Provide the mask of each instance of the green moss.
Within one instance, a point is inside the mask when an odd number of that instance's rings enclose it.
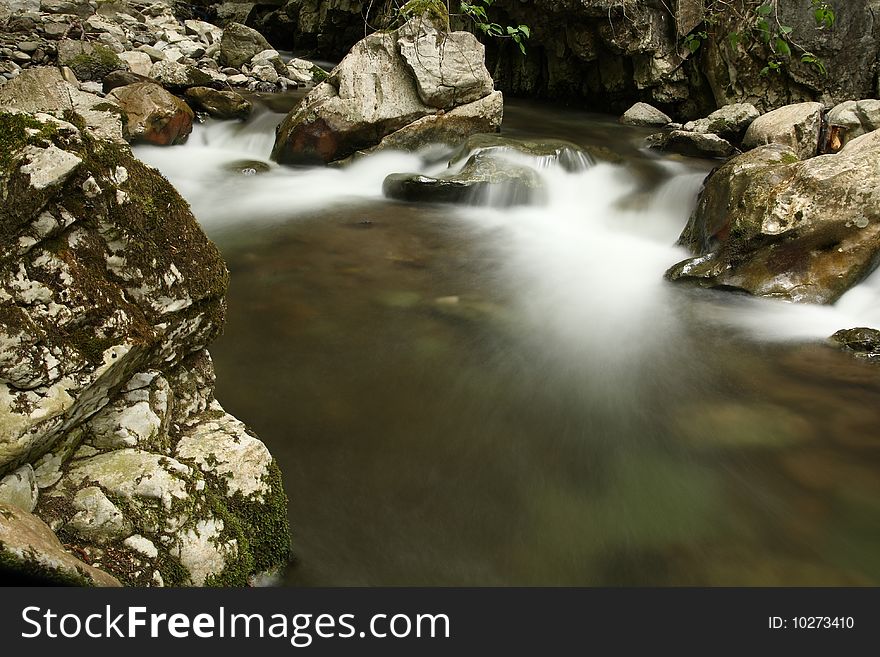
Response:
[[[402,17],[406,19],[417,17],[428,16],[439,20],[449,29],[449,13],[446,4],[443,0],[409,0],[400,8],[399,12]]]
[[[4,174],[16,159],[17,152],[25,146],[51,139],[57,132],[54,126],[42,123],[29,115],[21,113],[16,114],[8,113],[0,113],[0,169],[0,175]]]
[[[327,81],[330,77],[329,73],[318,65],[313,65],[311,69],[312,78],[314,83],[317,84]]]
[[[112,71],[126,68],[125,63],[108,47],[98,44],[91,44],[91,51],[82,53],[70,59],[67,65],[73,70],[79,80],[88,80],[99,81]]]

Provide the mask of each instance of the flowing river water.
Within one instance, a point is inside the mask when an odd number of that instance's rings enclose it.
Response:
[[[382,181],[388,173],[437,169],[412,153],[376,154],[344,168],[283,168],[267,160],[281,114],[264,107],[246,124],[211,122],[196,127],[187,145],[170,148],[139,147],[136,154],[162,171],[189,201],[204,230],[218,243],[231,271],[227,332],[211,348],[218,376],[217,396],[228,410],[248,422],[274,453],[285,476],[296,557],[283,581],[295,585],[880,585],[880,369],[827,346],[823,340],[840,328],[880,325],[880,274],[868,279],[833,307],[801,306],[673,285],[663,280],[664,270],[688,255],[675,244],[711,163],[657,157],[639,149],[645,134],[603,117],[531,103],[507,101],[504,131],[508,137],[561,138],[610,148],[624,157],[624,164],[597,164],[579,173],[540,168],[550,201],[546,205],[506,208],[395,203],[382,198]],[[276,111],[297,99],[277,97]]]

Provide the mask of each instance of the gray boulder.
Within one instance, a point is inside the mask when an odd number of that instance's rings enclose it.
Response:
[[[69,67],[80,81],[100,81],[110,72],[116,70],[127,70],[130,66],[124,61],[110,48],[102,44],[79,40],[65,39],[58,42],[58,65]]]
[[[186,91],[185,96],[190,105],[197,111],[204,112],[215,118],[222,119],[245,119],[251,114],[252,108],[251,103],[239,94],[232,91],[220,91],[205,87],[193,87]]]
[[[841,146],[850,140],[872,131],[880,129],[880,100],[872,99],[855,101],[846,101],[839,104],[829,111],[827,118],[827,122],[830,127],[842,128]]]
[[[800,161],[793,148],[776,144],[766,145],[732,159],[709,176],[680,242],[698,256],[676,265],[667,272],[669,279],[694,282],[702,286],[741,290],[756,295],[810,303],[832,303],[873,271],[880,257],[880,154],[880,130],[851,140],[839,153]]]
[[[460,80],[457,86],[467,92],[430,91],[426,80],[421,93],[439,103],[447,103],[451,97],[474,100],[450,109],[442,109],[427,105],[421,95],[418,81],[412,67],[400,53],[400,42],[413,36],[414,24],[422,23],[422,19],[415,19],[399,31],[377,32],[358,42],[331,74],[329,80],[315,87],[298,107],[291,111],[279,127],[272,157],[282,163],[339,161],[360,150],[375,147],[391,134],[396,147],[406,148],[422,141],[425,134],[460,140],[475,132],[495,132],[500,126],[503,108],[501,96],[484,83],[488,75],[481,61],[482,47],[467,39],[459,39],[457,43],[474,45],[474,51],[454,57],[452,62],[470,61],[476,67],[466,73],[469,80]],[[439,45],[450,36],[437,27],[422,24],[419,39],[434,39]],[[442,79],[448,81],[452,79],[444,70]]]
[[[817,154],[820,134],[823,124],[824,107],[821,103],[807,102],[782,107],[767,113],[754,120],[749,127],[743,140],[744,150],[767,144],[778,144],[790,147],[800,160],[810,158]]]
[[[698,157],[711,159],[716,158],[727,158],[739,153],[738,149],[725,139],[711,132],[702,133],[683,130],[675,130],[668,133],[662,133],[651,137],[650,146],[666,152],[676,153],[691,157]]]
[[[436,27],[426,20],[409,21],[398,32],[398,45],[400,54],[416,82],[416,87],[421,101],[427,106],[445,110],[476,101],[494,92],[494,83],[485,65],[485,48],[470,32],[453,32],[440,39]]]
[[[271,49],[271,45],[259,32],[240,23],[230,22],[225,27],[220,42],[220,63],[230,67],[239,68],[250,61],[254,56],[263,51]]]
[[[712,113],[705,118],[685,124],[684,129],[692,132],[705,134],[709,133],[717,135],[723,139],[735,143],[741,143],[748,128],[754,120],[760,116],[760,112],[750,103],[728,104]]]
[[[658,109],[646,103],[641,102],[637,102],[624,113],[620,118],[620,122],[625,125],[644,127],[664,127],[673,120],[667,115]]]
[[[207,86],[213,84],[212,78],[204,72],[193,66],[171,61],[160,61],[153,64],[148,76],[160,83],[163,87],[176,92],[180,92],[192,87],[201,86]]]
[[[121,585],[117,579],[107,573],[80,560],[67,551],[53,532],[40,518],[19,508],[0,503],[0,561],[5,567],[27,573],[43,582],[58,585],[97,586],[117,587]]]

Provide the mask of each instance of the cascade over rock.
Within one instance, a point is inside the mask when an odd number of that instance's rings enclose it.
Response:
[[[680,242],[698,256],[680,263],[666,273],[670,279],[697,283],[702,286],[738,289],[751,294],[807,303],[832,303],[875,269],[880,254],[880,131],[874,131],[850,141],[839,153],[820,156],[802,161],[791,147],[778,144],[764,145],[730,160],[710,175]]]

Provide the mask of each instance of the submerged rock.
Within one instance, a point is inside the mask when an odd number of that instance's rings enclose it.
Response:
[[[544,200],[544,187],[535,169],[506,161],[501,157],[479,153],[472,156],[459,171],[436,177],[414,174],[394,174],[387,176],[383,184],[383,192],[386,197],[404,201],[443,203],[462,203],[503,207],[531,204]]]
[[[328,81],[319,85],[284,120],[278,129],[272,158],[281,163],[317,162],[325,163],[345,159],[360,150],[375,147],[388,137],[398,149],[423,143],[424,139],[461,139],[476,132],[495,132],[500,126],[503,107],[500,94],[492,89],[491,80],[485,68],[483,47],[470,35],[466,38],[434,26],[428,19],[414,19],[396,31],[375,33],[360,41],[332,72]],[[449,59],[439,57],[449,39],[468,50],[458,51]],[[417,59],[423,50],[426,58],[423,66]],[[442,84],[430,82],[432,75],[438,75]],[[400,55],[403,47],[408,56]]]
[[[669,279],[691,281],[704,286],[738,289],[757,295],[811,303],[832,303],[867,276],[877,264],[880,251],[880,130],[850,141],[838,154],[820,156],[802,162],[791,148],[775,144],[763,146],[732,159],[708,177],[697,206],[679,241],[698,256],[678,264],[666,273]]]
[[[880,358],[880,330],[862,327],[862,328],[847,329],[836,332],[830,339],[831,341],[842,349],[851,353],[859,357],[871,359]]]
[[[609,151],[598,148],[586,149],[571,142],[556,139],[534,140],[513,139],[499,135],[485,134],[477,134],[467,139],[451,155],[449,163],[451,167],[457,166],[477,153],[502,157],[506,155],[521,156],[534,159],[535,168],[544,168],[552,166],[558,166],[569,172],[577,172],[585,170],[594,164],[595,159],[608,159],[616,162],[615,156]]]

